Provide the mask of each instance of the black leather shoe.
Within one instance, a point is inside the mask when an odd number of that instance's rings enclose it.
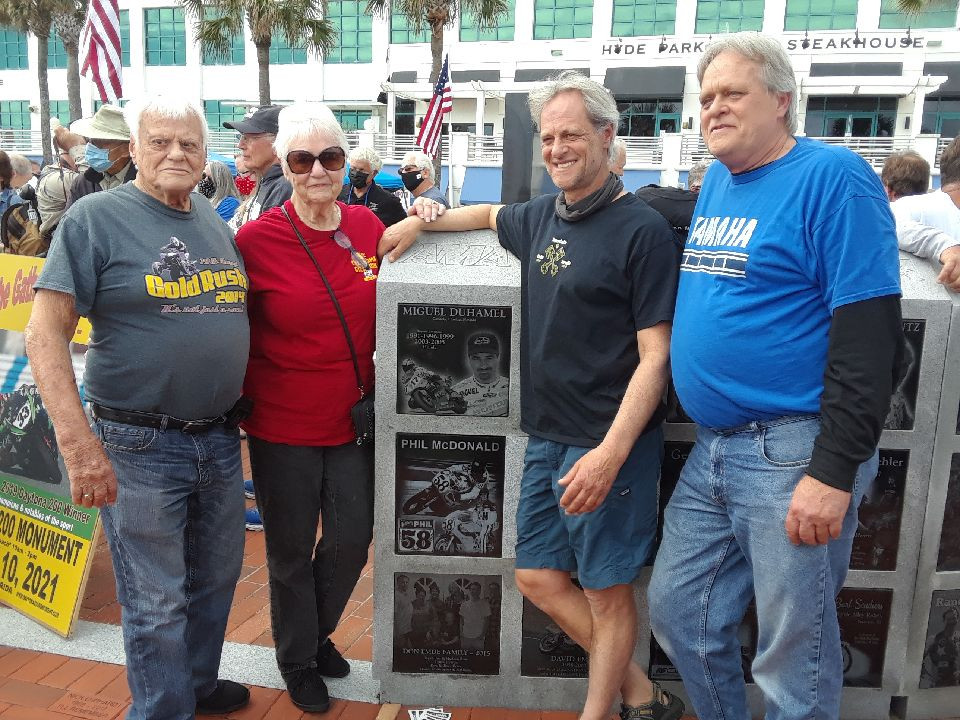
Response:
[[[307,667],[282,673],[291,701],[299,708],[307,712],[323,713],[329,709],[330,703],[327,688],[317,668]]]
[[[203,715],[225,714],[240,709],[249,703],[250,693],[247,687],[234,681],[218,679],[216,689],[205,698],[196,702],[196,714]]]
[[[316,656],[317,668],[322,676],[333,678],[342,678],[347,676],[350,672],[350,665],[343,657],[332,642],[328,638],[319,648]]]

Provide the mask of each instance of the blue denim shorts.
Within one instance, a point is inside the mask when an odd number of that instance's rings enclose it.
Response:
[[[517,517],[516,567],[520,569],[552,569],[577,572],[579,581],[584,588],[597,590],[632,582],[646,563],[653,547],[657,524],[657,489],[663,449],[662,430],[657,428],[638,439],[603,503],[593,512],[581,515],[567,515],[558,504],[565,489],[557,483],[590,448],[567,445],[532,436],[528,440]]]

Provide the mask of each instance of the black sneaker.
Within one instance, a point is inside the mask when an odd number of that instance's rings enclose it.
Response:
[[[320,674],[316,668],[309,667],[282,673],[291,701],[299,708],[307,712],[323,713],[329,709],[330,703],[327,688]]]
[[[218,679],[216,689],[205,698],[197,701],[195,713],[199,715],[225,714],[240,709],[249,703],[250,693],[248,688],[234,681]]]
[[[319,648],[316,656],[317,668],[322,676],[333,678],[342,678],[347,676],[350,672],[350,666],[347,660],[345,660],[334,644],[328,638]]]
[[[619,716],[622,720],[680,720],[685,710],[684,702],[677,697],[662,689],[657,682],[653,682],[653,700],[649,703],[639,706],[621,705]]]

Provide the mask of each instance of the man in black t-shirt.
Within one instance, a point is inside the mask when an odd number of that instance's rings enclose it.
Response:
[[[681,247],[685,244],[696,204],[705,173],[712,161],[699,161],[689,169],[687,183],[688,189],[669,187],[663,187],[653,184],[637,189],[634,193],[652,208],[661,214],[670,224]]]
[[[605,720],[619,689],[623,703],[621,718],[678,719],[684,703],[652,683],[632,660],[637,616],[631,586],[651,552],[656,526],[658,473],[662,451],[662,397],[668,374],[669,339],[680,255],[666,220],[624,189],[618,176],[610,172],[611,148],[619,118],[615,102],[603,86],[570,71],[530,92],[531,117],[540,127],[544,165],[561,193],[507,206],[478,205],[441,213],[436,203],[417,199],[418,217],[411,217],[387,230],[381,248],[395,261],[423,229],[443,231],[489,228],[497,232],[501,244],[521,260],[523,319],[521,330],[521,427],[529,435],[517,517],[516,578],[518,588],[591,655],[589,683],[581,720]],[[577,570],[583,591],[570,582],[570,571]]]
[[[351,151],[348,158],[350,166],[348,177],[349,181],[343,188],[337,200],[349,204],[363,204],[369,209],[388,227],[404,219],[406,214],[399,198],[376,183],[375,178],[382,168],[382,159],[371,146],[358,146]]]

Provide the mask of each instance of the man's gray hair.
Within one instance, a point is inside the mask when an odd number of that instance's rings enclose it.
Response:
[[[338,146],[343,149],[345,156],[350,150],[343,130],[330,109],[326,105],[316,102],[300,102],[283,107],[278,116],[278,130],[274,143],[274,150],[286,168],[286,156],[296,141],[305,141],[317,135],[325,136],[333,140],[333,146]]]
[[[752,31],[745,31],[718,37],[707,46],[698,63],[697,70],[698,81],[702,87],[703,78],[707,68],[714,59],[723,52],[733,52],[759,65],[760,78],[770,93],[789,93],[790,99],[786,114],[784,119],[787,131],[792,135],[797,132],[797,84],[790,59],[781,43],[773,37]]]
[[[575,91],[581,94],[589,120],[599,132],[609,125],[613,127],[615,134],[619,125],[620,117],[615,100],[609,91],[602,85],[592,80],[576,70],[567,70],[539,85],[529,93],[528,103],[532,120],[539,128],[541,115],[545,105],[556,96],[564,92]],[[608,161],[613,162],[616,158],[613,143],[608,149]]]
[[[208,145],[209,137],[206,120],[200,108],[191,100],[182,97],[162,95],[153,95],[129,101],[124,109],[124,118],[130,130],[130,137],[136,144],[139,140],[139,131],[144,116],[166,119],[181,120],[192,117],[198,119],[202,133],[202,142],[205,149]]]
[[[694,187],[698,188],[702,186],[704,177],[713,160],[710,159],[706,160],[702,160],[692,165],[688,172],[687,183],[688,190],[693,190]]]
[[[375,175],[382,169],[383,163],[382,159],[372,146],[359,146],[350,151],[348,159],[352,165],[356,161],[366,161],[370,165],[372,174]]]
[[[433,175],[433,162],[431,158],[423,152],[417,151],[409,151],[402,156],[401,167],[409,165],[415,165],[422,172],[426,171],[429,175],[431,180],[434,180]]]
[[[14,175],[24,175],[29,176],[33,174],[32,161],[24,155],[19,153],[9,153],[8,155]]]
[[[624,153],[624,157],[626,157],[627,146],[624,140],[619,137],[615,137],[611,145],[611,154],[614,160],[616,159],[618,154],[622,151]]]

